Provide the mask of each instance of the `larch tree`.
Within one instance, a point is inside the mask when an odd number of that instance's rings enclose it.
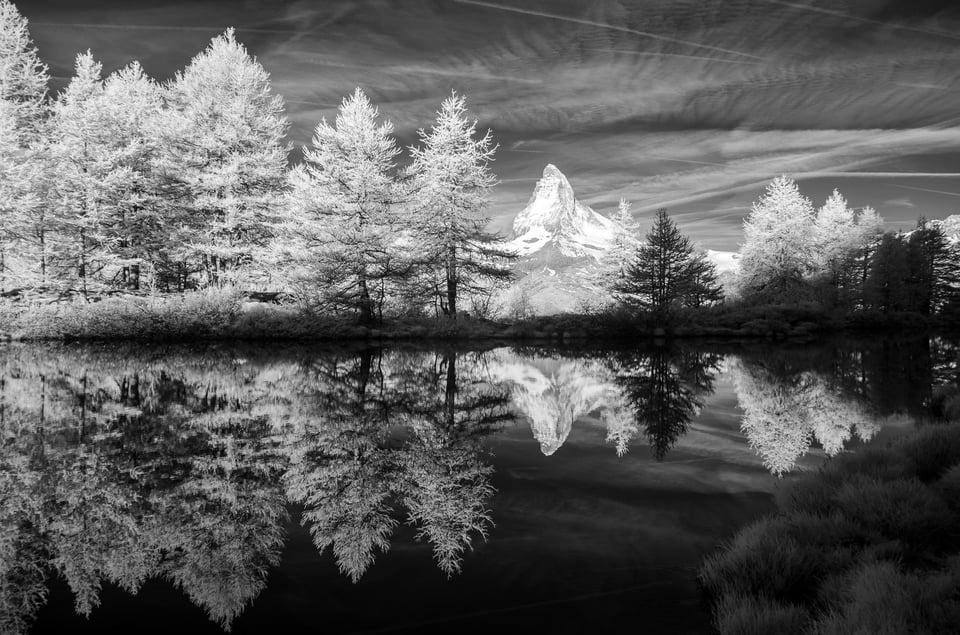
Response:
[[[213,39],[167,87],[167,98],[173,112],[163,143],[166,150],[165,165],[180,183],[193,224],[187,227],[181,240],[189,247],[181,256],[193,260],[200,270],[203,285],[219,285],[242,278],[242,269],[252,261],[254,253],[270,241],[270,229],[280,213],[275,203],[284,185],[288,149],[283,142],[288,126],[282,97],[272,94],[269,74],[235,37],[233,29]]]
[[[871,262],[880,242],[884,229],[884,222],[873,207],[867,206],[860,210],[856,218],[856,238],[853,257],[850,266],[849,276],[854,298],[854,305],[860,308],[864,308],[864,290],[870,270]]]
[[[372,324],[376,315],[374,298],[379,285],[381,296],[385,281],[407,266],[397,243],[401,222],[394,212],[398,196],[396,160],[400,150],[396,143],[391,122],[378,123],[378,110],[358,87],[352,96],[344,98],[332,127],[325,119],[317,125],[311,146],[304,148],[304,163],[291,175],[290,214],[282,233],[288,241],[294,266],[310,277],[312,288],[319,291],[319,300],[329,306],[358,310],[361,323]]]
[[[54,191],[57,245],[51,247],[51,253],[57,253],[55,264],[60,282],[68,291],[79,291],[86,299],[104,265],[100,232],[107,184],[104,180],[110,160],[106,150],[108,133],[103,124],[103,84],[101,76],[102,67],[88,51],[77,56],[74,76],[54,104],[51,125],[51,155],[58,176]]]
[[[28,239],[38,227],[42,234],[47,231],[46,205],[43,200],[41,183],[44,179],[44,154],[40,146],[42,128],[46,111],[46,96],[48,77],[47,66],[41,62],[29,34],[27,21],[10,0],[0,0],[0,293],[7,292],[9,272],[17,273],[18,265],[30,267],[30,263],[11,263],[11,257],[29,243]]]
[[[600,282],[604,287],[609,287],[624,276],[641,241],[639,230],[639,225],[635,220],[630,209],[632,204],[625,198],[620,198],[617,214],[613,218],[615,225],[613,243],[610,248],[601,259],[599,268]]]
[[[160,149],[158,128],[163,110],[163,100],[160,86],[145,74],[139,63],[135,62],[109,76],[104,83],[102,111],[106,150],[109,154],[103,180],[105,212],[101,229],[102,239],[114,270],[114,285],[135,290],[140,289],[142,265],[155,263],[171,238],[164,225],[167,219],[162,214],[161,181],[156,169],[156,162]]]
[[[751,212],[744,222],[744,240],[740,252],[742,256],[739,271],[739,287],[745,295],[761,294],[775,298],[783,297],[790,290],[796,288],[813,269],[813,232],[814,210],[811,201],[800,193],[796,183],[786,176],[779,176],[769,184],[764,195],[753,206]]]
[[[633,259],[622,277],[614,285],[614,294],[620,301],[650,314],[658,321],[666,321],[682,306],[702,302],[718,293],[715,272],[710,273],[711,262],[698,258],[689,239],[683,235],[664,209],[660,209],[644,243],[637,248]]]
[[[846,200],[838,190],[834,189],[823,205],[818,209],[814,220],[813,237],[815,265],[819,273],[827,278],[832,287],[839,289],[843,284],[843,275],[847,268],[848,260],[854,251],[858,235],[855,216],[853,210],[849,208]]]
[[[493,282],[509,279],[511,275],[507,263],[511,258],[499,235],[484,230],[490,219],[485,213],[491,188],[496,184],[496,178],[489,169],[496,150],[490,130],[480,138],[476,136],[477,121],[467,119],[465,98],[454,93],[443,101],[430,131],[420,129],[419,135],[422,146],[410,148],[412,163],[410,167],[412,189],[414,193],[416,226],[413,232],[426,251],[416,258],[443,284],[435,292],[446,315],[455,320],[458,312],[458,302],[464,294],[489,293]]]

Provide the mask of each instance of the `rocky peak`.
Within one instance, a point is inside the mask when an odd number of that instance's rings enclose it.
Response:
[[[551,245],[564,256],[571,257],[591,256],[597,258],[609,245],[613,238],[613,223],[576,199],[573,189],[566,177],[554,164],[547,164],[527,205],[516,218],[513,225],[514,238],[513,245],[521,256],[528,256]]]

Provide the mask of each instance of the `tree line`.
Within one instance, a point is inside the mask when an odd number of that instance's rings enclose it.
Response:
[[[770,183],[745,220],[745,234],[736,286],[742,300],[754,303],[781,303],[808,300],[842,312],[871,311],[886,313],[909,312],[929,316],[956,312],[960,305],[960,241],[947,235],[942,223],[920,218],[914,230],[905,233],[884,231],[883,221],[871,207],[853,209],[837,189],[817,210],[792,179],[782,176]]]
[[[153,81],[136,61],[106,77],[90,51],[77,55],[74,75],[58,96],[47,95],[48,73],[30,39],[26,21],[9,0],[0,0],[0,183],[0,293],[90,297],[113,292],[176,292],[232,284],[247,289],[285,289],[307,303],[335,311],[350,310],[369,323],[389,302],[410,310],[435,310],[454,317],[470,299],[489,293],[493,282],[509,278],[509,255],[495,234],[487,232],[485,210],[495,178],[488,167],[497,149],[490,132],[480,136],[461,95],[451,94],[441,105],[431,128],[422,130],[403,167],[393,129],[359,88],[341,103],[334,123],[320,122],[299,166],[288,168],[287,122],[282,97],[272,94],[269,74],[228,29],[168,82]]]

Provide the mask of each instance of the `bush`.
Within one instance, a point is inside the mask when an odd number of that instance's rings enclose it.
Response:
[[[944,571],[915,575],[902,572],[891,562],[865,563],[847,576],[846,584],[831,610],[817,622],[814,632],[820,635],[846,635],[851,634],[878,635],[899,635],[903,633],[943,633],[954,632],[960,619],[960,569],[955,558]]]
[[[724,594],[718,603],[715,614],[714,625],[724,635],[761,635],[780,634],[785,635],[802,634],[809,619],[808,612],[801,606],[776,602],[763,597],[743,596],[735,594]]]
[[[856,475],[839,489],[835,497],[843,515],[863,527],[874,529],[887,538],[898,539],[921,548],[926,548],[944,537],[953,525],[955,518],[943,500],[932,490],[916,479],[907,480],[879,481]]]
[[[27,339],[63,339],[192,338],[221,334],[234,322],[240,311],[240,296],[233,288],[204,290],[176,296],[150,297],[132,296],[107,298],[97,302],[76,301],[62,305],[42,305],[23,312],[12,327],[18,335]]]
[[[960,462],[960,426],[946,425],[930,425],[923,428],[900,446],[911,462],[914,473],[924,482],[936,480],[949,469]]]
[[[847,633],[882,634],[951,632],[960,621],[960,558],[951,555],[960,543],[960,427],[940,425],[920,429],[890,447],[869,449],[830,461],[821,470],[777,491],[778,514],[748,525],[716,553],[706,558],[698,575],[702,587],[713,601],[714,621],[721,633],[797,632],[831,634]]]

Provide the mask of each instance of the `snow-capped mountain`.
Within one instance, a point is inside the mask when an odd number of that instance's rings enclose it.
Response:
[[[507,246],[520,256],[515,268],[519,281],[502,296],[507,313],[520,296],[528,303],[535,314],[546,314],[581,311],[587,306],[602,305],[610,301],[610,295],[600,282],[600,259],[614,244],[617,224],[576,199],[573,188],[563,173],[555,165],[547,164],[527,205],[514,220],[512,236]],[[735,271],[739,265],[739,253],[709,250],[707,254],[717,267],[718,273]]]
[[[527,419],[544,455],[549,456],[555,453],[567,439],[575,422],[597,409],[609,427],[626,418],[622,411],[622,395],[609,373],[600,364],[577,360],[527,359],[510,354],[495,357],[487,366],[493,381],[512,385],[512,404],[519,414]],[[631,437],[626,437],[624,443],[629,443]],[[615,421],[614,410],[619,418]]]
[[[513,238],[509,246],[523,258],[552,247],[561,255],[571,258],[591,257],[597,259],[613,244],[616,226],[613,221],[601,215],[575,198],[574,191],[568,180],[556,166],[549,164],[544,168],[542,178],[538,180],[532,196],[526,207],[515,219],[513,225]]]

